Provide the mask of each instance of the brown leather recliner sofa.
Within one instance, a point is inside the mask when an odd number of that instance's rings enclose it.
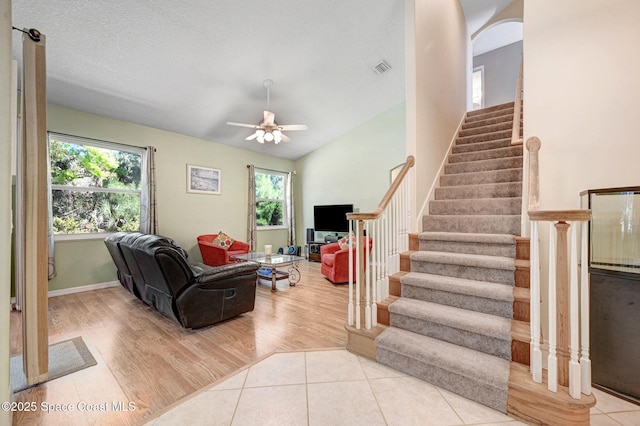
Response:
[[[106,238],[105,243],[113,259],[118,271],[118,279],[125,288],[141,300],[166,316],[170,317],[186,328],[200,328],[254,310],[258,263],[243,262],[217,267],[213,267],[198,263],[188,263],[186,252],[169,238],[150,234],[118,232]]]

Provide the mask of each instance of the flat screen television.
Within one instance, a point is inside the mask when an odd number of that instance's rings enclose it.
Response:
[[[328,232],[348,232],[349,228],[349,224],[345,214],[354,212],[353,204],[344,204],[342,205],[318,205],[314,206],[314,227],[315,231]]]

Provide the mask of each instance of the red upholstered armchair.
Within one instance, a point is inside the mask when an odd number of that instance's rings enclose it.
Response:
[[[349,247],[341,248],[340,245],[340,241],[335,243],[327,244],[320,247],[321,255],[321,270],[322,274],[335,284],[344,283],[349,283]],[[355,277],[356,259],[355,246],[350,249],[354,251],[353,256],[353,267],[354,279]],[[370,251],[372,247],[372,239],[365,236],[365,239],[368,243]]]
[[[250,248],[249,244],[243,242],[230,239],[226,240],[227,244],[230,244],[227,249],[223,244],[213,242],[221,235],[220,234],[209,234],[201,235],[197,237],[199,247],[204,264],[212,266],[219,266],[227,264],[234,263],[234,261],[230,260],[230,256],[248,253]]]

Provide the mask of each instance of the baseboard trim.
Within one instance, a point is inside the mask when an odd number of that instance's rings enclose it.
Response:
[[[48,292],[48,296],[49,298],[79,293],[107,288],[119,286],[120,285],[119,281],[111,281],[107,282],[93,284],[75,287],[64,289],[57,290],[53,290]]]

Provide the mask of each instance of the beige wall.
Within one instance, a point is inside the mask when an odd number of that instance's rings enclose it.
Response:
[[[640,16],[640,3],[636,0],[565,0],[561,2],[550,0],[525,1],[524,49],[525,112],[524,137],[538,136],[543,143],[540,153],[540,204],[542,209],[564,209],[579,208],[579,192],[586,189],[639,185],[638,161],[640,153],[636,126],[640,115],[640,79],[636,76],[640,65],[640,57],[637,53],[640,28],[637,21]]]
[[[48,105],[48,127],[51,131],[139,146],[153,145],[157,148],[156,161],[159,229],[161,234],[174,238],[189,254],[191,261],[200,261],[201,257],[195,238],[201,234],[223,231],[235,238],[246,241],[247,194],[248,178],[246,164],[253,163],[258,167],[286,171],[293,170],[293,162],[228,146],[116,120],[106,118],[54,105]],[[56,242],[56,264],[58,276],[49,282],[49,290],[56,290],[90,284],[112,281],[116,279],[115,268],[101,239],[78,242]],[[192,164],[221,169],[221,196],[186,193],[186,164]],[[267,243],[278,247],[286,245],[286,230],[274,230],[258,232],[258,248]]]
[[[305,228],[313,228],[313,206],[325,204],[352,204],[361,212],[375,210],[390,184],[390,169],[405,161],[405,105],[401,103],[364,124],[350,131],[328,144],[296,161],[297,181],[296,204],[298,245],[304,245],[306,241]]]
[[[580,209],[580,192],[587,189],[640,185],[638,166],[640,151],[635,126],[640,116],[640,105],[637,100],[640,87],[636,72],[640,67],[640,57],[636,54],[640,31],[637,20],[640,15],[640,3],[636,0],[538,0],[525,2],[524,17],[524,139],[537,135],[543,141],[540,153],[540,209]],[[547,294],[548,260],[548,230],[542,225],[540,237],[542,295]],[[543,299],[542,310],[543,330],[546,325],[547,305]]]
[[[7,0],[0,0],[0,121],[0,306],[5,306],[0,311],[0,336],[5,336],[0,339],[0,401],[11,401],[11,396],[9,378],[9,320],[11,269],[10,265],[11,253],[11,148],[11,78],[11,6],[11,2]],[[10,424],[10,412],[6,410],[0,410],[0,424]]]
[[[421,230],[421,218],[418,213],[425,205],[432,184],[437,177],[441,164],[457,128],[466,110],[467,102],[467,77],[471,67],[469,56],[470,39],[467,34],[464,14],[459,2],[447,0],[408,0],[406,4],[406,42],[407,72],[406,92],[407,112],[407,153],[416,157],[415,175],[416,183],[412,217],[416,218],[415,231]]]

